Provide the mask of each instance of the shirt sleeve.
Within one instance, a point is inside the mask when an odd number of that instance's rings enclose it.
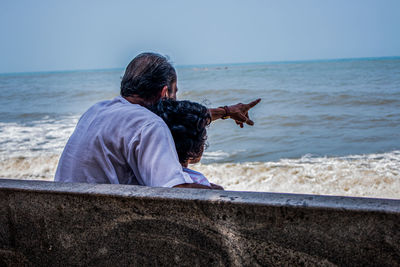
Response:
[[[172,187],[176,185],[193,182],[189,175],[183,172],[181,164],[179,162],[174,142],[169,129],[165,124],[166,123],[156,121],[144,126],[136,139],[132,141],[129,146],[128,161],[135,173],[136,178],[140,184],[153,187]]]

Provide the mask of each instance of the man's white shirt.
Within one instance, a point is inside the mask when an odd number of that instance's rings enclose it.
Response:
[[[82,115],[73,133],[68,141],[60,158],[54,181],[63,182],[101,183],[143,185],[157,187],[171,187],[179,184],[194,183],[189,175],[183,171],[178,159],[174,142],[169,129],[162,119],[147,109],[137,104],[132,104],[122,97],[118,96],[112,100],[97,103]]]

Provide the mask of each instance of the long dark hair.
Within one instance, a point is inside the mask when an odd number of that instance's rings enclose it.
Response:
[[[190,159],[195,159],[200,158],[206,145],[207,135],[206,127],[211,123],[211,117],[206,107],[198,103],[187,101],[178,101],[170,99],[164,99],[149,108],[149,109],[162,118],[169,128],[173,137],[178,155],[180,163],[185,163]]]

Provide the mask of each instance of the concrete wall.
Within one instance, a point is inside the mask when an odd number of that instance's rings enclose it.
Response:
[[[134,186],[75,184],[61,184],[48,182],[5,180],[0,180],[0,265],[23,265],[50,266],[71,265],[107,266],[134,265],[233,266],[331,265],[352,266],[400,266],[400,200],[393,200],[305,195],[220,191],[208,190],[153,188]]]

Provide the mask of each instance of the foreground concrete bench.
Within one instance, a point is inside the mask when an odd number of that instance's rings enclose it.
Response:
[[[135,186],[76,184],[62,184],[47,182],[0,179],[0,265],[19,265],[54,266],[79,265],[106,266],[136,265],[233,266],[332,265],[351,266],[358,265],[393,266],[400,265],[400,200],[394,200],[267,193],[214,191],[210,190],[154,188]]]

